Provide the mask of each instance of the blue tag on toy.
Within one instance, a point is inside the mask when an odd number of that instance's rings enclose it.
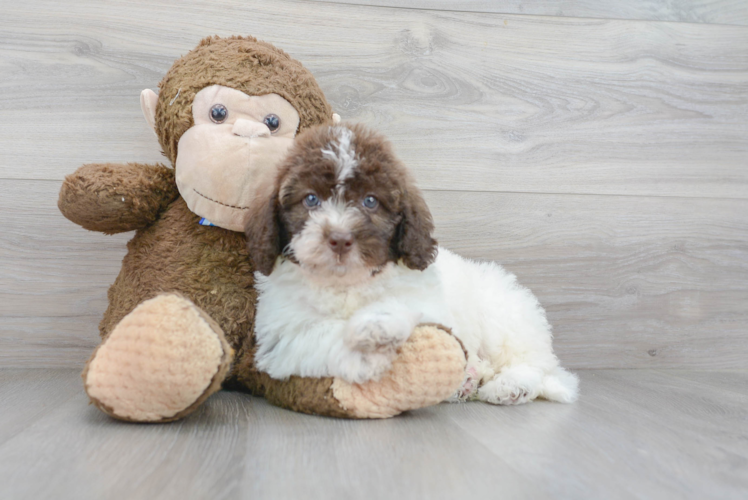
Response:
[[[205,226],[209,226],[218,227],[205,218],[201,218],[199,221],[199,225]]]

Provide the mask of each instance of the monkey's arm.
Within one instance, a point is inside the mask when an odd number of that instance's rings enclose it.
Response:
[[[139,229],[145,227],[154,222],[160,213],[175,199],[179,196],[174,177],[174,170],[160,164],[152,165],[135,163],[121,164],[108,164],[87,164],[65,178],[59,194],[58,207],[65,217],[86,229],[111,234]]]

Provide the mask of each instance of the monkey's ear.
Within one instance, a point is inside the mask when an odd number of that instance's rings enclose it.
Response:
[[[155,117],[156,107],[158,100],[158,95],[153,91],[149,89],[146,89],[141,92],[140,99],[141,109],[146,121],[153,132],[157,135],[155,127]]]
[[[255,270],[267,276],[272,272],[276,260],[280,255],[286,243],[285,230],[279,217],[278,192],[276,191],[269,201],[255,201],[251,205],[247,219],[246,230],[247,243],[249,254]]]
[[[411,269],[423,270],[435,261],[437,250],[437,242],[432,236],[434,226],[431,214],[425,201],[417,188],[411,185],[405,196],[402,217],[396,232],[395,250],[398,257],[402,259],[404,264]]]
[[[332,115],[332,119],[333,125],[336,125],[340,123],[341,119],[340,115],[336,113],[333,113]]]

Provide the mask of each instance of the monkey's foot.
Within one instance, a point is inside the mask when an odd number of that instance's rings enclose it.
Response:
[[[437,326],[425,325],[416,328],[395,359],[390,370],[380,380],[367,382],[363,384],[352,384],[336,378],[332,385],[333,396],[348,413],[355,418],[388,418],[405,411],[433,405],[446,400],[460,388],[465,378],[466,358],[461,345],[453,336]]]
[[[93,403],[104,412],[118,419],[139,422],[165,422],[179,419],[189,414],[220,387],[228,371],[232,356],[232,351],[217,323],[190,301],[178,294],[164,294],[141,303],[118,324],[92,355],[82,375],[86,392]]]

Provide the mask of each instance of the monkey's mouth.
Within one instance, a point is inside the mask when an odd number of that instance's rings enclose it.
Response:
[[[245,207],[230,205],[211,198],[201,193],[195,189],[193,187],[193,191],[200,196],[210,201],[223,206],[226,207],[234,209],[243,210],[248,210],[249,208],[250,207]]]

